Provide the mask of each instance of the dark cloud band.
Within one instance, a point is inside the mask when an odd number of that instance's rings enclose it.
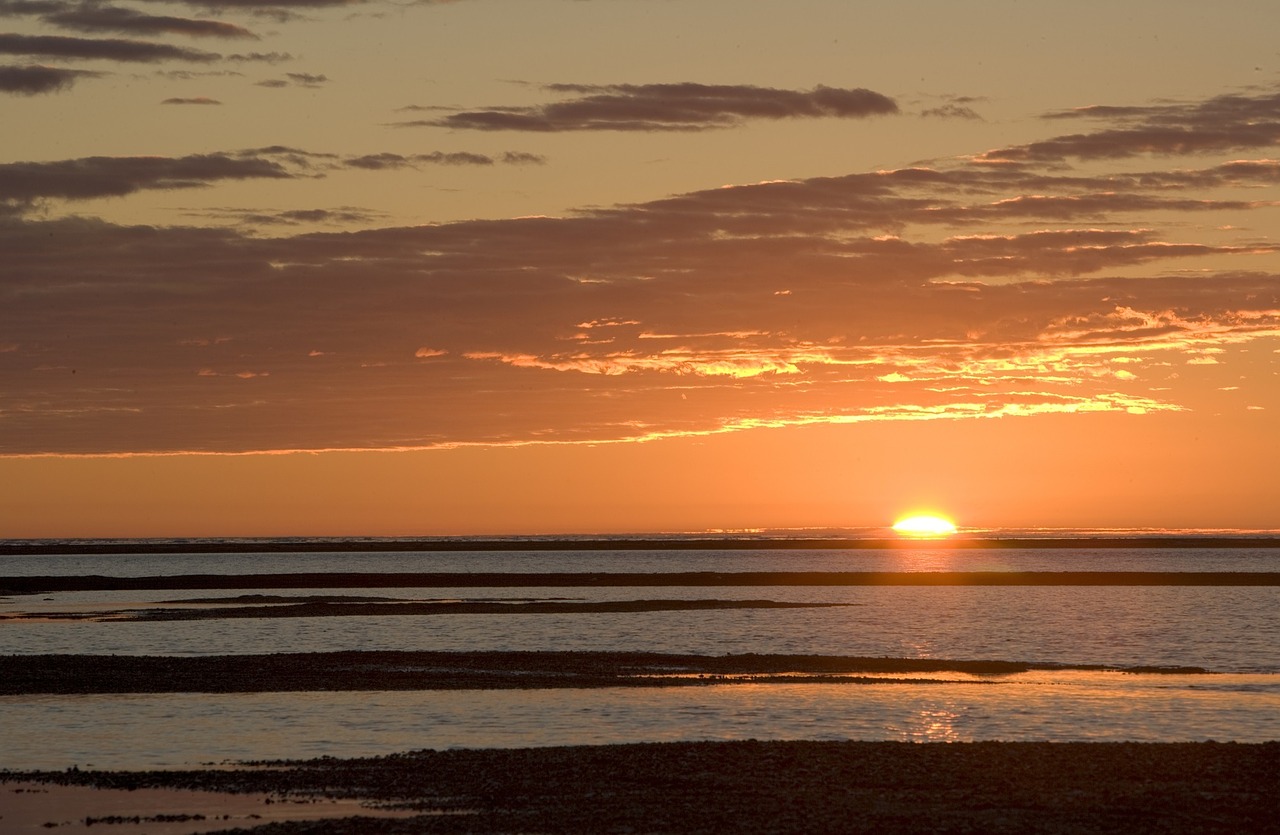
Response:
[[[101,77],[102,73],[34,65],[29,66],[0,66],[0,92],[24,95],[31,95],[61,91],[69,88],[81,77]]]
[[[79,199],[125,195],[146,189],[175,189],[199,187],[220,180],[258,178],[287,178],[291,176],[279,162],[255,158],[238,159],[221,153],[174,158],[148,157],[95,157],[53,162],[21,162],[0,165],[0,201],[21,204],[44,198]]]
[[[573,98],[548,104],[523,107],[500,107],[451,113],[436,119],[405,121],[400,126],[422,126],[491,131],[504,130],[546,132],[607,130],[648,132],[665,131],[699,131],[737,126],[750,119],[856,118],[897,113],[897,104],[887,96],[863,88],[844,89],[819,86],[806,92],[742,85],[707,85],[686,83],[640,85],[548,85],[545,89],[558,94],[577,94]]]
[[[252,32],[242,26],[221,21],[150,15],[127,8],[92,4],[68,4],[65,8],[41,16],[44,21],[65,28],[88,33],[111,32],[139,35],[160,35],[175,34],[193,37],[236,38],[257,38]]]
[[[5,33],[0,35],[0,54],[53,56],[63,58],[108,60],[126,62],[155,62],[167,60],[178,60],[198,62],[211,62],[220,59],[218,54],[164,44],[124,39],[92,39],[58,36],[28,35]]]
[[[1163,155],[1181,155],[1268,147],[1280,143],[1280,93],[1269,92],[1256,95],[1226,95],[1199,102],[1145,106],[1094,106],[1048,114],[1050,120],[1099,120],[1110,125],[1096,131],[1057,136],[1046,140],[990,151],[981,157],[986,160],[1038,163],[1050,163],[1073,159],[1118,159],[1142,154]]]

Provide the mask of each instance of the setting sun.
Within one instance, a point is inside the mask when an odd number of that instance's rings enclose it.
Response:
[[[956,526],[950,521],[940,516],[925,514],[915,514],[900,519],[891,527],[895,532],[905,536],[920,537],[942,537],[956,533]]]

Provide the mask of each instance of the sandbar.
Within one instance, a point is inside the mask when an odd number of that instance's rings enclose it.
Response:
[[[41,655],[0,655],[0,695],[139,693],[211,693],[392,690],[540,689],[546,688],[699,686],[744,683],[825,683],[836,684],[885,683],[896,674],[905,685],[978,676],[974,684],[994,681],[995,677],[1037,670],[1098,670],[1122,673],[1214,675],[1198,667],[1114,667],[1002,661],[775,654],[695,655],[641,652],[542,651],[538,652],[342,651],[338,652],[205,656]]]
[[[347,572],[123,576],[79,575],[0,576],[0,596],[71,591],[115,591],[212,589],[407,588],[661,587],[854,586],[1280,586],[1280,572],[1119,571],[815,572],[563,572],[512,573],[478,572],[386,573]]]

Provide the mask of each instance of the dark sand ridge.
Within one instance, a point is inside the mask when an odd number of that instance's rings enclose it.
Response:
[[[167,786],[225,792],[272,792],[395,801],[428,814],[401,820],[359,818],[276,824],[234,831],[270,835],[368,835],[400,833],[589,833],[612,832],[711,833],[842,833],[865,832],[954,833],[1280,833],[1280,743],[1246,744],[1182,743],[1030,743],[764,742],[673,743],[583,747],[417,752],[380,758],[267,764],[258,769],[166,772],[105,772],[1,773],[0,779],[128,788]]]
[[[1088,571],[1032,572],[979,571],[975,572],[688,572],[628,573],[624,572],[508,573],[466,572],[395,573],[338,572],[271,574],[202,574],[126,577],[91,575],[0,576],[0,594],[30,594],[63,591],[107,591],[181,589],[358,588],[603,587],[664,586],[701,587],[726,586],[1266,586],[1280,586],[1280,572],[1190,572]]]
[[[178,609],[161,604],[110,610],[80,610],[68,612],[41,612],[0,615],[0,622],[32,620],[47,621],[90,620],[101,621],[179,621],[239,618],[283,618],[361,616],[427,616],[473,614],[517,615],[524,614],[625,613],[698,610],[828,608],[858,605],[847,603],[817,603],[762,600],[642,600],[589,602],[554,600],[532,601],[358,601],[296,599],[293,603],[284,598],[279,601],[243,606],[220,605],[212,606],[184,605]]]
[[[199,692],[206,693],[359,690],[431,690],[697,686],[716,684],[818,683],[847,684],[894,681],[917,684],[941,680],[995,682],[998,676],[1036,670],[1109,670],[1132,673],[1213,674],[1191,667],[1120,667],[1013,662],[835,656],[748,654],[717,656],[630,652],[435,652],[347,651],[343,652],[208,656],[24,655],[0,656],[0,695]]]

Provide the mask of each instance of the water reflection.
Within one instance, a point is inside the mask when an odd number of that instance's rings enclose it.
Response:
[[[950,709],[938,707],[921,709],[911,717],[900,737],[903,741],[934,742],[947,742],[960,741],[962,736],[956,725],[956,721],[960,718],[960,714]]]
[[[964,554],[952,549],[938,548],[931,548],[923,545],[909,549],[905,548],[898,552],[899,557],[897,564],[886,570],[917,572],[943,572],[985,570],[996,570],[984,562],[980,568],[975,566],[976,561]]]
[[[1007,740],[1096,741],[1265,741],[1280,738],[1280,675],[1166,676],[1074,672],[1022,674],[1002,678],[1000,683],[824,684],[722,685],[649,689],[617,688],[513,691],[319,692],[265,694],[0,697],[0,738],[5,739],[2,767],[16,769],[83,767],[114,768],[178,767],[230,760],[378,755],[423,748],[506,747],[689,740],[782,739],[841,739],[931,741]]]

